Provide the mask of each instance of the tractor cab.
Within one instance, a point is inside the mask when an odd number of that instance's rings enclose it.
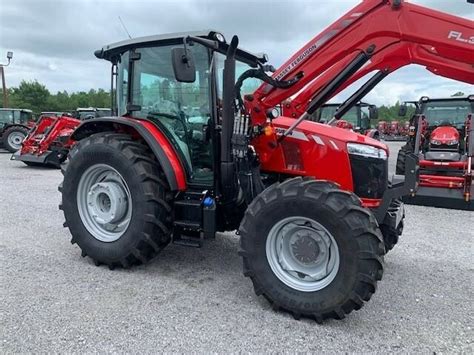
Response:
[[[124,116],[151,121],[164,133],[176,150],[185,169],[188,181],[200,185],[214,186],[216,143],[215,130],[221,123],[222,102],[223,96],[222,77],[225,55],[228,46],[222,34],[214,31],[204,31],[195,33],[162,35],[130,40],[110,45],[96,52],[97,57],[110,60],[116,69],[116,107],[118,116]],[[260,61],[264,62],[264,56],[259,57],[237,48],[236,77]],[[214,42],[219,44],[215,51],[196,41],[186,46],[184,42],[188,36]],[[189,78],[180,78],[180,71],[184,68],[177,68],[175,57],[180,61],[183,55],[189,56],[189,63],[184,69]],[[242,89],[243,93],[252,92],[260,85],[261,80],[247,80]],[[186,52],[182,52],[185,45]]]
[[[85,108],[78,108],[74,111],[73,116],[75,118],[81,121],[82,121],[94,118],[104,117],[109,116],[112,114],[112,110],[108,108],[83,107]]]
[[[33,121],[33,114],[31,110],[25,109],[4,108],[0,108],[0,130],[4,126],[15,124],[27,125]]]
[[[421,129],[421,152],[426,154],[426,158],[430,160],[449,160],[453,161],[461,159],[463,153],[465,149],[465,141],[467,133],[466,129],[471,116],[474,111],[474,95],[469,96],[434,99],[423,97],[417,102],[415,102],[415,113],[410,122],[414,129]],[[421,127],[418,127],[418,119],[421,115]],[[448,152],[445,154],[440,152]]]

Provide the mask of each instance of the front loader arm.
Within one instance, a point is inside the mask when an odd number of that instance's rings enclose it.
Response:
[[[312,40],[285,63],[275,72],[273,77],[279,80],[288,79],[299,73],[304,73],[304,77],[288,89],[279,89],[263,83],[253,95],[251,106],[260,105],[264,110],[272,107],[292,97],[291,105],[294,110],[294,116],[304,111],[310,99],[319,92],[340,73],[358,55],[364,52],[369,54],[372,60],[340,84],[332,96],[369,72],[376,70],[392,72],[408,64],[417,64],[425,66],[428,70],[438,75],[474,84],[474,26],[472,21],[398,0],[365,0]],[[368,53],[368,48],[375,49]]]

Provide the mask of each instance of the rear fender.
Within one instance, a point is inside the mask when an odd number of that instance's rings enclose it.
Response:
[[[152,151],[161,166],[163,170],[171,190],[173,191],[186,189],[186,176],[185,171],[176,152],[166,136],[150,121],[121,117],[106,117],[93,119],[83,122],[74,132],[71,137],[75,141],[81,140],[95,133],[110,131],[125,132],[131,132],[135,137],[139,137],[143,139]]]

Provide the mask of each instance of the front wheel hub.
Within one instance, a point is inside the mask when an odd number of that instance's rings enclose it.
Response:
[[[305,292],[319,291],[329,285],[334,279],[339,269],[339,252],[337,244],[331,233],[319,223],[306,217],[289,217],[279,222],[271,229],[267,238],[266,247],[267,259],[274,274],[284,283],[294,289]]]

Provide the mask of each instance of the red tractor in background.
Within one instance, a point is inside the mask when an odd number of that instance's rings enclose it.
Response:
[[[408,121],[400,121],[399,126],[399,134],[406,139],[408,137],[410,129],[410,122]]]
[[[379,140],[380,136],[378,129],[372,129],[370,122],[377,119],[378,115],[378,111],[376,106],[368,103],[360,102],[351,107],[339,120],[335,121],[335,126],[339,128],[347,129],[370,137]],[[312,115],[309,120],[322,123],[328,123],[332,121],[341,104],[339,103],[335,103],[333,104],[325,104]],[[283,115],[285,115],[285,111],[283,111]]]
[[[386,141],[402,141],[406,139],[405,128],[405,124],[398,121],[394,120],[389,123],[385,121],[378,121],[377,127],[380,132],[381,138]]]
[[[407,203],[458,209],[474,210],[474,188],[472,184],[472,137],[474,102],[474,95],[463,97],[456,97],[436,99],[424,97],[415,103],[416,111],[410,122],[410,134],[405,145],[399,150],[397,160],[396,173],[402,175],[406,173],[405,158],[408,153],[414,153],[418,155],[420,160],[420,179],[419,190],[415,196],[405,198]],[[406,115],[406,104],[400,107],[400,116]]]
[[[12,155],[11,160],[17,160],[22,161],[29,166],[38,166],[58,168],[66,160],[68,152],[74,142],[70,138],[75,129],[80,125],[81,121],[99,117],[109,116],[111,113],[111,109],[101,108],[78,108],[71,114],[55,112],[47,112],[42,114],[36,124],[32,128],[28,135],[23,141],[20,148]]]
[[[379,121],[377,124],[377,129],[382,136],[383,136],[389,133],[388,129],[388,123],[385,121]]]
[[[407,154],[405,179],[388,181],[387,147],[378,141],[357,133],[308,120],[311,115],[346,85],[369,67],[377,73],[337,109],[340,115],[392,71],[411,63],[423,64],[438,74],[474,83],[470,44],[449,37],[452,26],[465,35],[474,32],[470,21],[397,0],[367,0],[354,8],[306,45],[271,75],[266,56],[256,55],[239,48],[236,35],[229,43],[219,32],[182,33],[130,39],[103,47],[94,55],[111,62],[115,117],[96,118],[83,122],[71,136],[74,141],[59,189],[62,195],[62,209],[74,243],[98,265],[105,264],[111,269],[145,263],[151,260],[170,242],[200,247],[206,238],[213,238],[218,231],[238,230],[244,275],[251,278],[256,293],[268,299],[274,308],[290,312],[295,318],[308,317],[320,322],[327,318],[341,319],[370,299],[383,273],[383,255],[398,239],[403,227],[404,209],[399,197],[416,192],[417,181],[417,157]],[[288,117],[279,115],[276,106],[297,94]],[[417,32],[414,24],[423,23],[429,31]],[[437,51],[423,51],[427,42]],[[316,85],[308,85],[317,78],[322,80]]]
[[[32,111],[27,109],[0,108],[0,146],[12,153],[21,148],[21,144],[27,135],[29,130],[35,123],[33,117]]]

